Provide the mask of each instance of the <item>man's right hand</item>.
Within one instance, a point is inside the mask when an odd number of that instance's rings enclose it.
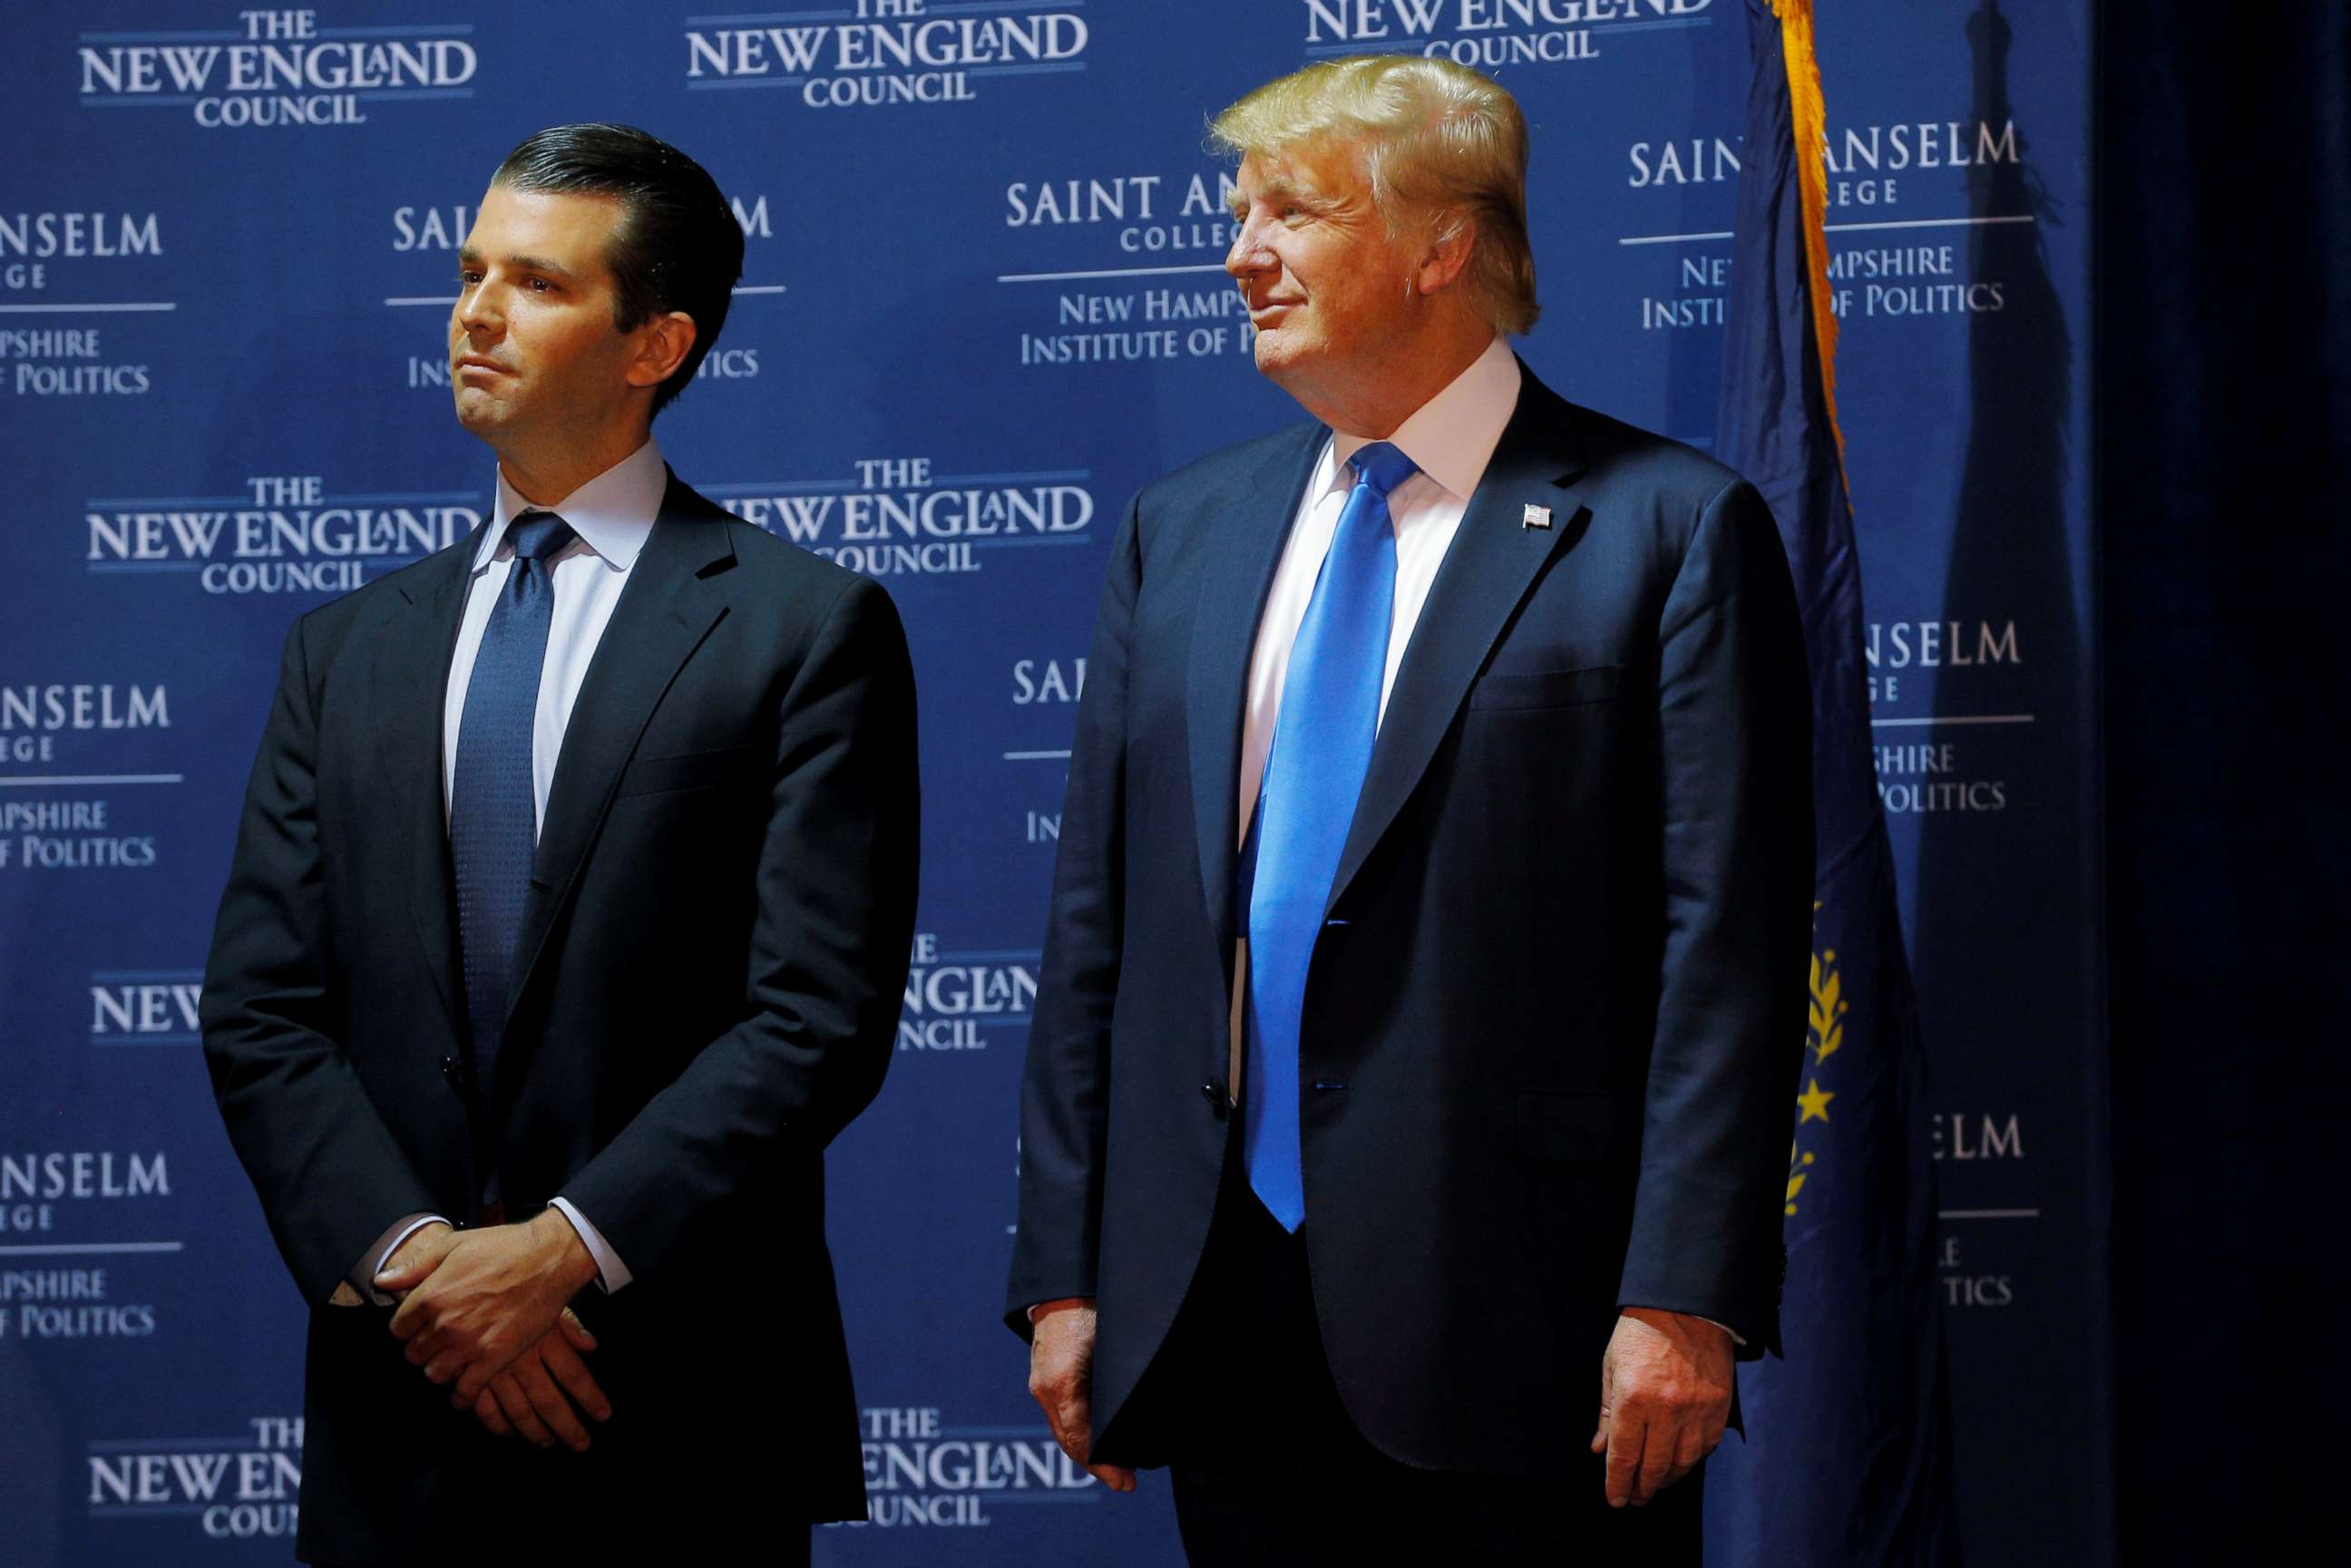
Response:
[[[420,1270],[416,1282],[388,1293],[397,1300],[404,1299],[407,1291],[436,1270],[458,1240],[459,1232],[444,1221],[422,1225],[402,1241],[401,1245],[377,1265],[379,1275],[397,1268],[415,1267]]]
[[[580,1357],[596,1348],[595,1338],[567,1306],[554,1327],[492,1379],[472,1405],[476,1416],[489,1431],[503,1436],[517,1433],[544,1449],[559,1441],[576,1451],[586,1451],[591,1439],[579,1415],[582,1412],[599,1423],[610,1419],[611,1406]]]
[[[610,1419],[611,1406],[580,1357],[597,1347],[594,1337],[568,1306],[554,1327],[496,1375],[470,1405],[485,1427],[500,1436],[518,1434],[542,1448],[561,1442],[579,1452],[590,1447],[590,1437],[580,1412],[599,1422]],[[416,1283],[435,1271],[457,1242],[459,1232],[445,1224],[434,1224],[416,1230],[383,1261],[383,1270],[413,1263],[421,1270]]]
[[[1135,1490],[1136,1476],[1133,1468],[1087,1463],[1092,1443],[1090,1396],[1097,1315],[1092,1303],[1064,1307],[1039,1316],[1032,1325],[1031,1357],[1029,1390],[1044,1412],[1058,1444],[1068,1456],[1113,1491],[1130,1492]]]

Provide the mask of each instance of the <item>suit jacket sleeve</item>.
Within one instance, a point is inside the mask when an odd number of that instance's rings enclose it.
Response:
[[[1813,865],[1809,682],[1801,624],[1784,554],[1767,506],[1740,480],[1718,494],[1701,512],[1660,617],[1657,693],[1664,896],[1662,984],[1648,1074],[1635,1219],[1618,1301],[1713,1318],[1744,1338],[1743,1356],[1778,1349],[1777,1307],[1782,1264],[1781,1232],[1794,1078],[1802,1061]]]
[[[1025,1309],[1041,1301],[1096,1293],[1112,1023],[1120,967],[1123,898],[1123,810],[1129,641],[1141,578],[1137,498],[1130,506],[1114,538],[1072,745],[1048,928],[1022,1083],[1019,1225],[1008,1288],[1007,1323],[1026,1339],[1032,1332]]]
[[[229,1137],[254,1186],[277,1243],[306,1300],[322,1303],[395,1217],[434,1209],[434,1198],[371,1099],[338,1036],[341,1004],[331,986],[317,807],[318,716],[323,683],[315,674],[305,620],[287,636],[278,689],[248,785],[230,876],[220,904],[204,987],[201,1019],[207,1068]]]
[[[721,1206],[820,1151],[876,1094],[892,1056],[914,928],[920,829],[914,683],[904,634],[888,593],[864,578],[853,580],[829,606],[782,699],[765,829],[758,863],[745,1019],[707,1045],[561,1188],[641,1280],[654,1278]]]

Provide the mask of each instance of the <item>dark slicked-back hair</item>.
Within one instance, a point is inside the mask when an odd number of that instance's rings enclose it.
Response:
[[[640,129],[604,122],[550,127],[529,137],[508,154],[491,183],[526,192],[606,196],[619,200],[627,214],[605,256],[617,285],[615,329],[630,331],[653,315],[677,309],[690,315],[697,329],[694,346],[679,368],[656,389],[652,410],[656,414],[684,389],[720,335],[743,263],[743,233],[719,187],[705,169],[683,152]]]

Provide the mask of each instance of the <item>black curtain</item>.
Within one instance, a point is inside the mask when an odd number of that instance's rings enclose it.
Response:
[[[2351,1047],[2351,786],[2339,764],[2351,722],[2351,8],[2330,0],[2109,0],[2099,15],[2097,433],[2108,853],[2119,1561],[2133,1564],[2340,1561],[2344,1527],[2340,1396],[2346,1349],[2339,1260],[2346,1245],[2344,1052]]]

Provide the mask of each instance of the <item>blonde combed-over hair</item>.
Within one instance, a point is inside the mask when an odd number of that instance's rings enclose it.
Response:
[[[1211,145],[1227,155],[1279,154],[1305,146],[1353,144],[1363,150],[1374,199],[1393,235],[1424,225],[1436,244],[1469,230],[1475,236],[1466,280],[1479,312],[1500,332],[1524,334],[1540,315],[1524,200],[1529,134],[1513,97],[1489,78],[1453,61],[1409,56],[1367,55],[1321,61],[1259,87],[1217,114],[1208,127]]]

